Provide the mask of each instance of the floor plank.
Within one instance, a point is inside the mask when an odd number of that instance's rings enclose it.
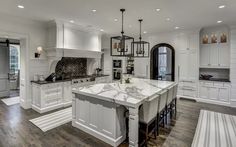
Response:
[[[0,146],[3,147],[110,147],[109,145],[82,131],[73,127],[70,122],[57,128],[44,133],[30,122],[28,120],[41,116],[40,114],[32,110],[26,110],[22,109],[19,105],[7,106],[4,103],[0,102]],[[222,106],[199,103],[191,101],[185,100],[178,100],[178,111],[176,119],[168,122],[168,124],[165,128],[161,128],[160,135],[156,140],[151,139],[148,143],[148,146],[161,147],[188,147],[191,145],[197,124],[199,114],[201,109],[209,110],[234,115],[236,115],[236,109]],[[127,143],[123,143],[120,147],[126,147],[129,145]]]

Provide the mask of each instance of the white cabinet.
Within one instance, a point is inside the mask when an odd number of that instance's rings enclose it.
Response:
[[[202,84],[199,88],[199,97],[202,98],[207,99],[208,97],[208,87],[207,87],[203,85]]]
[[[219,89],[215,87],[210,87],[208,88],[209,92],[209,99],[216,100],[218,99],[218,93]]]
[[[206,48],[202,48],[200,52],[200,59],[201,57],[200,62],[200,66],[205,67],[210,66],[210,58],[209,57],[210,53],[210,49],[205,47]]]
[[[32,104],[32,109],[40,113],[42,113],[59,108],[63,106],[63,83],[41,84],[43,85],[33,83],[32,86],[32,95],[33,99]]]
[[[219,66],[219,53],[218,49],[216,45],[211,45],[210,48],[210,52],[209,56],[210,60],[210,66],[215,67]]]
[[[40,84],[32,83],[32,109],[33,109],[38,112],[41,113],[47,112],[55,109],[71,105],[72,101],[72,94],[71,85],[71,81],[67,81],[69,82],[64,82],[45,84]]]
[[[228,45],[224,43],[220,43],[222,44],[204,44],[200,46],[202,46],[200,50],[200,67],[207,68],[229,68],[230,66],[230,53]]]
[[[230,96],[230,92],[229,88],[221,88],[223,87],[219,88],[219,99],[220,101],[224,101],[227,102],[228,101]]]
[[[64,105],[71,105],[72,99],[72,90],[71,81],[67,81],[69,82],[64,82],[63,85],[63,91]]]
[[[199,86],[199,98],[207,100],[212,100],[218,102],[229,102],[230,97],[230,93],[231,87],[229,83],[219,82],[200,81]]]
[[[219,46],[219,66],[222,67],[230,67],[230,49],[226,46],[228,45],[222,44]]]
[[[124,115],[125,109],[124,107],[116,104],[117,103],[105,101],[97,99],[87,96],[83,95],[75,94],[73,98],[73,108],[72,115],[73,117],[72,122],[72,126],[76,127],[96,137],[113,146],[117,146],[126,139],[126,132],[125,119]]]
[[[196,84],[197,78],[198,77],[197,74],[198,74],[197,67],[197,53],[195,49],[191,49],[187,48],[186,50],[181,50],[179,54],[179,61],[178,72],[179,86],[178,95],[181,96],[195,98],[197,95],[197,82]]]

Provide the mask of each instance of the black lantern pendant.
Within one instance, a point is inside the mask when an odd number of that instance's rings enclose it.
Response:
[[[122,13],[122,27],[121,36],[119,36],[111,37],[110,50],[111,48],[111,56],[123,56],[127,57],[128,56],[133,56],[133,43],[131,42],[134,42],[134,39],[135,38],[124,35],[124,27],[123,29],[124,21],[124,15],[125,9],[120,9],[120,10]]]
[[[139,41],[136,41],[132,43],[134,47],[132,52],[134,53],[134,57],[149,57],[150,43],[145,41],[142,41],[142,37],[141,33],[142,29],[141,31],[141,25],[143,20],[141,19],[137,20],[140,22],[140,32]]]

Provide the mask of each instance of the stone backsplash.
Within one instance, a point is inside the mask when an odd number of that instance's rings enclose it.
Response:
[[[57,64],[55,69],[55,73],[59,76],[63,75],[65,79],[66,78],[70,78],[75,77],[86,76],[87,74],[87,59],[85,58],[77,58],[67,57],[63,57]]]

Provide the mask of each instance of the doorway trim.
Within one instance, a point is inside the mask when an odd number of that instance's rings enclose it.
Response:
[[[29,38],[30,38],[28,34],[18,33],[1,30],[0,31],[0,37],[3,38],[8,38],[20,40],[20,65],[21,69],[20,70],[20,80],[19,78],[20,86],[20,104],[24,109],[28,109],[31,108],[31,103],[30,84],[30,79],[29,62],[30,53],[29,46]]]
[[[154,62],[154,58],[155,60],[154,55],[154,51],[159,49],[159,47],[163,47],[164,46],[170,48],[173,54],[172,57],[172,76],[171,80],[174,81],[175,81],[175,51],[174,47],[169,44],[165,43],[161,43],[159,44],[158,44],[153,47],[152,48],[150,54],[150,79],[154,79],[154,65],[155,67]],[[158,68],[158,65],[157,66]]]

